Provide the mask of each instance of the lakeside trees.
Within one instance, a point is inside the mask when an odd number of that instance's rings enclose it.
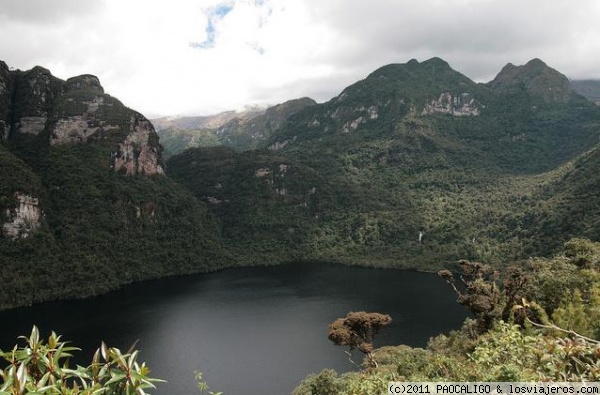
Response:
[[[431,338],[426,348],[413,348],[406,346],[388,346],[372,351],[379,366],[364,371],[341,374],[328,370],[307,377],[294,391],[294,395],[328,394],[333,389],[340,395],[360,394],[365,395],[383,393],[388,381],[600,381],[600,269],[600,243],[584,239],[573,239],[565,244],[563,253],[550,258],[531,258],[526,268],[510,269],[502,273],[476,262],[461,261],[457,272],[443,271],[439,274],[455,288],[459,303],[470,309],[474,317],[467,319],[461,329]]]

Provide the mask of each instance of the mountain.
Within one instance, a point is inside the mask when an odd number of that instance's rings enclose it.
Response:
[[[214,270],[231,265],[267,264],[303,260],[327,261],[372,266],[434,270],[459,259],[477,260],[500,266],[535,255],[550,256],[571,236],[599,237],[597,177],[599,166],[600,108],[573,90],[565,76],[535,58],[523,66],[506,65],[490,83],[475,83],[439,58],[384,66],[347,88],[327,102],[318,104],[309,99],[290,101],[244,118],[221,114],[220,118],[197,120],[208,132],[219,146],[188,149],[164,162],[159,137],[150,121],[105,92],[97,78],[88,74],[62,81],[40,66],[28,71],[12,71],[0,62],[0,283],[0,308],[59,298],[81,297],[114,289],[125,283],[170,275]]]
[[[572,80],[571,85],[572,89],[583,96],[599,105],[600,105],[600,80]]]
[[[161,141],[165,148],[165,156],[168,157],[183,152],[186,148],[222,145],[234,148],[238,150],[246,150],[256,148],[273,134],[275,130],[281,128],[289,117],[305,108],[317,104],[314,100],[306,97],[285,102],[265,109],[252,107],[244,111],[230,111],[207,117],[163,118],[151,120],[157,128]]]
[[[175,274],[212,270],[221,266],[227,255],[220,240],[217,222],[207,208],[182,187],[165,176],[158,137],[151,123],[141,114],[128,108],[105,92],[96,76],[84,75],[62,81],[40,66],[27,71],[11,71],[4,62],[0,63],[0,226],[0,309],[57,298],[81,297],[113,289],[129,282]]]
[[[166,172],[208,203],[223,225],[223,235],[227,244],[244,246],[244,250],[253,256],[278,254],[369,265],[404,267],[432,270],[449,261],[465,258],[500,264],[533,255],[551,254],[565,238],[565,234],[543,232],[541,222],[533,220],[541,190],[558,181],[565,166],[597,144],[600,128],[599,109],[571,89],[567,77],[536,59],[522,66],[506,65],[494,80],[486,84],[475,83],[438,58],[384,66],[347,88],[328,102],[308,107],[291,116],[258,151],[239,153],[208,148],[190,150],[169,160]]]
[[[571,101],[573,91],[570,85],[568,78],[557,71],[547,66],[544,62],[539,59],[533,59],[526,64],[521,66],[516,66],[510,63],[506,65],[494,79],[488,85],[495,91],[512,93],[527,92],[531,98],[540,99],[547,103],[555,102],[559,103]]]

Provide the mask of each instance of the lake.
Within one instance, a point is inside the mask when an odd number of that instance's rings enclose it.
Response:
[[[199,394],[194,379],[194,370],[201,370],[212,391],[222,391],[227,395],[288,395],[308,373],[317,373],[325,368],[333,368],[340,372],[356,369],[349,363],[343,348],[334,346],[327,338],[327,325],[350,311],[372,311],[390,314],[395,322],[383,329],[374,342],[376,346],[404,344],[424,347],[431,336],[459,328],[467,314],[466,310],[455,303],[456,298],[450,287],[437,275],[408,271],[365,268],[337,265],[304,263],[268,267],[236,268],[208,274],[169,278],[130,285],[119,291],[83,300],[52,302],[0,312],[0,349],[12,348],[18,335],[29,335],[33,324],[37,324],[45,338],[52,329],[82,349],[79,363],[87,364],[102,340],[125,351],[137,340],[141,352],[140,361],[146,361],[152,371],[151,376],[168,380],[151,393],[159,395],[176,395]],[[361,356],[356,355],[355,361],[362,361]]]

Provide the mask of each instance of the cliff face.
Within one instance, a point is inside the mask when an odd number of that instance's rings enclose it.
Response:
[[[106,93],[96,76],[83,75],[64,80],[56,78],[46,69],[38,67],[28,71],[12,70],[0,61],[0,285],[0,309],[60,298],[78,298],[108,291],[127,283],[170,275],[213,270],[231,262],[222,244],[217,223],[203,204],[182,187],[163,175],[162,149],[154,127],[143,115],[124,106],[120,101]]]
[[[35,139],[39,143],[51,145],[96,144],[104,151],[105,163],[116,171],[121,171],[127,175],[143,174],[150,175],[164,173],[158,136],[150,122],[142,115],[124,106],[121,102],[105,93],[98,78],[92,75],[83,75],[63,81],[55,77],[47,70],[41,67],[36,67],[28,71],[10,71],[3,62],[0,66],[0,136],[4,141],[11,140]]]
[[[42,213],[38,198],[17,192],[15,194],[15,198],[18,202],[16,207],[13,209],[6,209],[5,217],[9,220],[2,225],[2,235],[9,238],[26,238],[41,225]]]
[[[118,100],[106,94],[98,78],[92,75],[82,75],[64,81],[53,76],[47,69],[36,67],[27,71],[11,70],[5,63],[0,61],[0,144],[33,164],[42,159],[41,150],[53,147],[66,149],[70,146],[89,145],[93,154],[84,159],[90,167],[107,168],[126,176],[164,174],[161,151],[157,135],[151,123],[142,115],[126,107]],[[11,169],[28,164],[15,165],[12,159],[0,162],[4,184],[0,191],[0,236],[9,239],[26,238],[40,227],[44,216],[38,191],[30,187],[28,180],[19,180],[18,176],[10,176]],[[7,159],[10,155],[4,151],[4,155]]]
[[[118,144],[118,149],[111,154],[114,159],[112,166],[116,171],[123,171],[126,175],[141,174],[149,175],[156,174],[164,174],[163,166],[160,163],[160,146],[153,144],[153,140],[157,141],[153,126],[149,121],[139,114],[136,114],[131,117],[129,130],[131,130],[124,141]]]

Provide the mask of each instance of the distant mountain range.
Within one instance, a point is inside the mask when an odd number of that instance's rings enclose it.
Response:
[[[321,105],[306,97],[269,108],[219,114],[213,117],[166,118],[150,121],[105,93],[97,78],[88,74],[62,81],[40,66],[28,71],[13,71],[0,62],[0,283],[0,308],[59,298],[80,297],[113,289],[123,284],[162,276],[212,270],[233,265],[266,264],[303,260],[333,261],[350,264],[434,270],[462,258],[503,265],[535,255],[551,255],[573,235],[599,239],[597,176],[599,168],[600,107],[579,94],[583,88],[537,58],[520,67],[508,63],[490,83],[475,83],[440,58],[383,66]]]
[[[210,116],[200,117],[169,117],[154,119],[152,121],[156,128],[165,149],[165,158],[180,153],[185,149],[194,147],[222,145],[241,150],[257,148],[260,144],[270,137],[274,131],[282,127],[286,120],[292,115],[308,106],[316,105],[315,101],[309,98],[302,98],[288,101],[268,108],[251,107],[241,111],[229,111]]]
[[[600,80],[572,80],[571,83],[572,88],[578,93],[599,105],[600,105]]]

